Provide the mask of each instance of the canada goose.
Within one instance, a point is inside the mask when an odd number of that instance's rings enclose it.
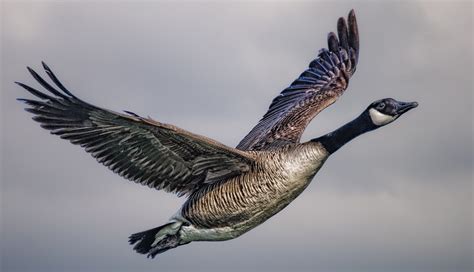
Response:
[[[302,132],[313,117],[336,100],[347,89],[349,78],[354,74],[358,58],[359,41],[355,13],[351,11],[348,17],[348,25],[343,17],[338,20],[338,36],[331,32],[328,36],[328,49],[322,49],[315,60],[311,62],[308,69],[272,102],[268,111],[257,125],[240,143],[235,149],[208,138],[191,133],[182,129],[128,112],[123,114],[97,107],[82,100],[66,89],[47,65],[43,63],[44,70],[54,84],[48,83],[29,67],[29,72],[48,93],[39,91],[22,83],[17,83],[39,99],[19,99],[28,105],[26,110],[34,114],[33,119],[50,132],[82,147],[102,164],[126,179],[157,189],[188,196],[187,200],[174,216],[164,225],[131,235],[129,241],[137,252],[153,257],[169,249],[195,241],[221,241],[235,238],[257,226],[284,208],[304,190],[329,156],[350,140],[363,133],[385,126],[416,106],[416,102],[406,103],[387,98],[373,102],[357,118],[333,132],[304,143],[299,143]]]

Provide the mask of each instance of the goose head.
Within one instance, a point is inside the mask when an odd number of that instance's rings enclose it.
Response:
[[[384,98],[371,103],[367,109],[367,111],[370,117],[370,121],[377,127],[380,127],[388,124],[392,122],[408,111],[418,106],[418,102],[406,102],[398,101],[394,99],[390,98]]]

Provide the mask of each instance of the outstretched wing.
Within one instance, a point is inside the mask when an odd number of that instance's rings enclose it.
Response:
[[[181,195],[191,193],[204,184],[237,175],[250,170],[253,164],[253,157],[245,152],[231,148],[205,137],[196,135],[171,125],[159,123],[149,118],[144,118],[130,112],[126,115],[100,108],[83,101],[75,96],[64,87],[47,65],[43,63],[44,69],[56,86],[52,86],[31,69],[27,68],[33,76],[50,94],[44,93],[21,83],[16,82],[40,100],[20,99],[30,106],[26,110],[34,114],[33,119],[40,123],[42,127],[67,140],[82,147],[101,163],[119,175],[135,182],[154,188],[177,193]]]
[[[321,111],[336,101],[348,86],[349,78],[354,74],[358,60],[359,46],[358,28],[354,11],[352,9],[348,16],[348,25],[344,18],[339,18],[337,27],[338,37],[332,32],[328,34],[328,49],[321,49],[317,58],[309,64],[309,68],[305,71],[287,88],[280,93],[272,102],[267,112],[259,122],[239,144],[237,148],[243,150],[261,150],[270,149],[291,143],[299,142],[302,134],[309,122]]]

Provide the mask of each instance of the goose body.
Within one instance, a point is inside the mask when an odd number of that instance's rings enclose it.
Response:
[[[406,103],[387,98],[373,102],[354,120],[332,132],[304,143],[300,143],[301,136],[307,124],[321,111],[336,101],[346,89],[350,78],[355,72],[358,60],[359,38],[355,14],[351,10],[347,20],[339,17],[337,35],[331,32],[328,36],[328,48],[320,51],[318,56],[298,78],[275,98],[264,116],[235,149],[200,135],[129,112],[122,114],[95,106],[78,98],[63,85],[49,67],[43,63],[44,70],[53,83],[52,85],[30,68],[30,73],[47,92],[42,92],[22,83],[16,83],[39,99],[19,99],[29,106],[25,109],[34,115],[33,119],[53,134],[82,147],[100,163],[124,178],[156,189],[188,196],[186,202],[165,225],[131,235],[129,241],[137,252],[153,257],[169,249],[195,241],[216,241],[233,239],[259,225],[283,209],[303,192],[330,155],[355,137],[393,122],[404,113],[417,106],[416,102]]]
[[[284,208],[300,194],[309,184],[314,176],[328,157],[329,153],[318,143],[310,142],[302,144],[291,145],[276,151],[252,152],[256,157],[256,164],[254,170],[221,183],[216,183],[211,186],[199,190],[186,201],[176,220],[181,220],[190,224],[190,227],[184,227],[182,233],[184,237],[193,236],[192,240],[225,240],[237,237],[260,224]],[[206,229],[216,229],[210,236]],[[201,233],[202,228],[207,231]]]

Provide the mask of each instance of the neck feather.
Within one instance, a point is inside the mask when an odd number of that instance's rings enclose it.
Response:
[[[356,137],[362,134],[375,129],[378,128],[371,120],[370,116],[367,110],[362,113],[362,114],[352,121],[348,123],[336,130],[321,137],[311,140],[313,141],[320,142],[327,151],[331,154],[338,150],[342,146]]]

